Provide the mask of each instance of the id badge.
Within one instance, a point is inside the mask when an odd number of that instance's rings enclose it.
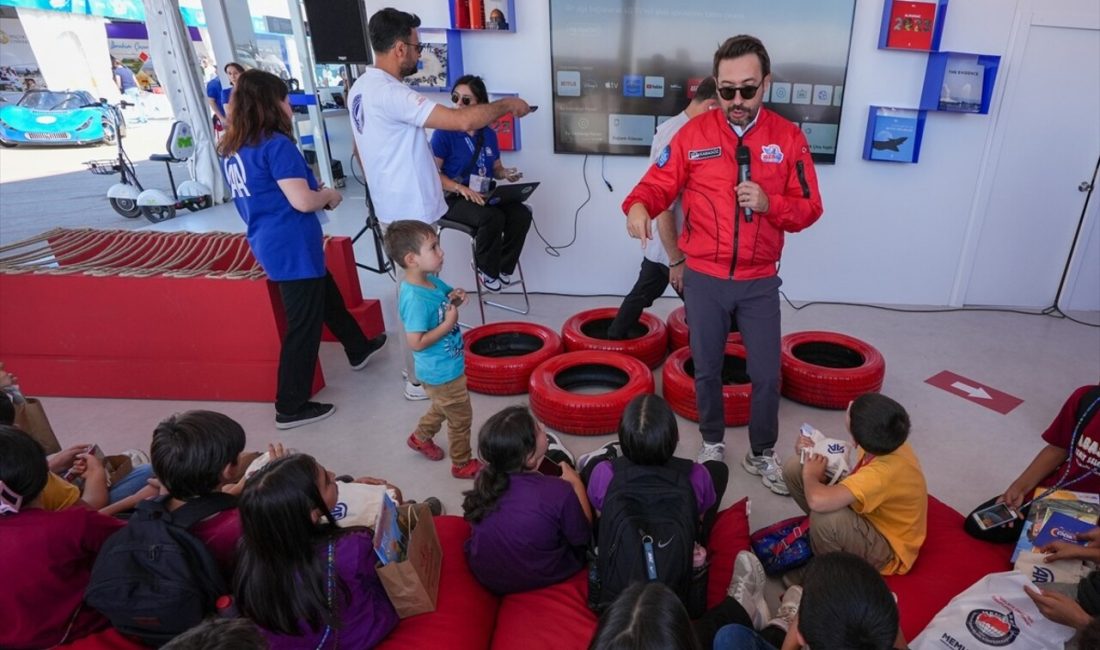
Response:
[[[473,174],[470,177],[469,187],[474,191],[480,194],[484,194],[489,191],[490,179],[484,176]]]

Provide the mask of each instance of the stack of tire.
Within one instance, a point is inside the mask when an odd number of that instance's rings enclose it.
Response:
[[[667,352],[667,329],[663,321],[648,312],[643,312],[637,324],[628,331],[628,338],[620,340],[608,340],[607,335],[608,328],[618,312],[618,308],[599,308],[580,312],[567,320],[562,327],[562,340],[567,351],[581,351],[586,350],[615,352],[634,357],[642,361],[652,370],[661,364]]]
[[[789,334],[783,337],[781,347],[782,394],[788,398],[801,403],[828,409],[845,409],[850,401],[866,393],[880,391],[885,375],[885,361],[880,352],[872,346],[856,338],[839,333],[822,331],[808,331]]]
[[[562,341],[556,332],[541,325],[523,322],[502,322],[488,324],[467,331],[464,335],[466,373],[469,389],[479,393],[498,395],[513,395],[527,392],[532,372],[542,363],[560,354],[563,350]]]
[[[741,426],[749,423],[749,417],[752,388],[746,369],[746,355],[744,347],[739,343],[726,342],[722,375],[723,385],[722,389],[725,426]],[[681,347],[670,354],[662,369],[663,395],[674,412],[687,419],[698,422],[699,416],[697,405],[693,363],[689,347]]]
[[[668,334],[670,352],[689,346],[689,331],[686,316],[686,308],[682,306],[672,311],[667,318],[666,323]],[[727,343],[743,343],[736,319],[731,319],[731,326],[730,333],[727,338]]]

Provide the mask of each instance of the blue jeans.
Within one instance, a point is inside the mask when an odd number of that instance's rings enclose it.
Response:
[[[153,478],[154,474],[151,464],[143,464],[135,467],[121,480],[117,483],[111,486],[109,490],[109,503],[113,504],[134,494],[147,485],[148,479]]]
[[[751,628],[736,624],[730,624],[720,629],[714,639],[713,650],[777,650],[774,646],[767,642],[755,631]]]

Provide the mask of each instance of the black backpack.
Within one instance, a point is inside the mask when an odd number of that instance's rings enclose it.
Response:
[[[229,593],[217,563],[203,542],[187,531],[192,525],[214,514],[236,506],[236,499],[228,494],[215,493],[187,503],[172,513],[167,510],[168,495],[141,502],[126,526],[110,537],[103,546],[93,567],[85,601],[108,618],[117,630],[154,646],[163,645],[179,634],[196,625],[215,611],[217,598]]]
[[[692,594],[694,545],[698,523],[697,500],[690,481],[692,462],[673,457],[666,466],[641,466],[621,457],[613,461],[613,478],[608,488],[598,525],[596,567],[595,576],[590,572],[590,607],[601,613],[632,583],[657,579],[673,590],[693,615],[701,614]]]

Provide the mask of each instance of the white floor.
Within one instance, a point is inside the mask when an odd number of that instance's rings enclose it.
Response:
[[[1100,330],[1049,317],[975,312],[908,314],[853,307],[813,306],[800,311],[783,306],[783,332],[815,329],[841,331],[876,345],[888,362],[884,391],[907,407],[913,422],[912,441],[923,463],[931,493],[963,512],[1006,487],[1040,448],[1039,436],[1073,388],[1100,380]],[[447,462],[433,463],[406,448],[405,439],[428,404],[402,398],[401,360],[396,341],[391,341],[363,372],[351,372],[337,344],[323,344],[321,358],[328,385],[316,398],[337,404],[337,413],[321,423],[283,432],[275,430],[271,403],[213,403],[47,397],[43,400],[62,443],[97,442],[107,450],[147,446],[155,423],[171,413],[196,407],[223,411],[244,424],[252,449],[277,440],[314,455],[334,472],[386,477],[401,487],[409,499],[438,495],[450,513],[460,514],[461,493],[472,483],[451,478]],[[748,495],[752,500],[751,523],[754,529],[797,512],[792,500],[772,494],[737,465],[747,449],[747,430],[743,427],[727,430],[727,460],[732,470],[724,506]],[[1022,398],[1023,404],[1005,416],[925,384],[925,379],[947,369]],[[843,436],[843,412],[819,410],[783,399],[780,410],[780,453],[786,455],[804,421],[834,437]],[[529,319],[557,329],[570,315],[587,308],[618,305],[619,298],[534,295]],[[244,228],[230,204],[157,225],[159,230],[240,231]],[[444,238],[447,259],[444,277],[455,285],[472,289],[468,242],[451,233]],[[349,196],[325,229],[331,234],[354,234],[362,224],[362,200],[350,186]],[[363,294],[381,299],[391,331],[395,320],[393,285],[389,278],[362,271]],[[524,396],[496,397],[474,394],[475,431],[496,409],[524,401]],[[693,457],[700,440],[696,423],[681,419],[680,456]],[[601,445],[612,438],[565,436],[565,441],[578,455]],[[675,298],[662,298],[651,310],[662,318],[680,304]],[[373,262],[367,240],[355,246],[361,261]],[[489,308],[491,321],[514,320],[513,315]],[[464,308],[464,322],[477,321],[474,306]],[[524,256],[542,255],[541,248],[530,242]],[[1100,313],[1074,315],[1097,323]]]

